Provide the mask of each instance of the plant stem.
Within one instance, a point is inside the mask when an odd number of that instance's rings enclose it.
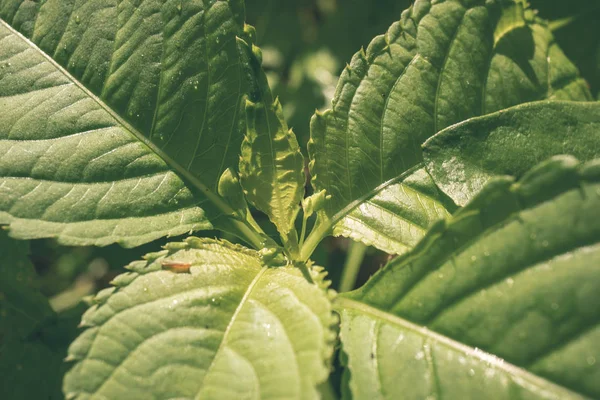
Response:
[[[310,233],[301,247],[300,256],[300,260],[306,262],[310,257],[315,249],[323,238],[332,232],[335,225],[354,210],[358,206],[374,196],[392,185],[402,182],[416,171],[424,167],[424,162],[420,162],[402,173],[402,174],[383,183],[368,192],[351,202],[331,216],[327,216],[322,219],[318,217]]]
[[[253,226],[246,222],[246,223],[236,220],[232,219],[233,224],[237,229],[239,234],[237,236],[244,240],[258,250],[262,248],[263,244],[263,239],[254,228]]]
[[[344,292],[352,290],[355,286],[357,277],[368,246],[360,242],[351,242],[347,258],[345,263],[339,288],[339,292]]]
[[[303,219],[301,231],[300,236],[299,247],[302,248],[305,238],[306,234],[306,230],[307,222],[308,219],[304,213],[303,211]]]
[[[306,263],[302,262],[297,262],[293,264],[298,268],[299,268],[304,277],[309,283],[313,284],[314,282],[310,274],[310,272]]]
[[[323,239],[330,231],[332,225],[325,223],[319,223],[318,218],[311,231],[306,239],[302,244],[300,252],[300,260],[305,262],[309,260],[312,254],[318,245]]]

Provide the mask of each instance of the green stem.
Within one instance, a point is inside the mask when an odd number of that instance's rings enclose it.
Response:
[[[352,290],[355,286],[357,277],[368,246],[360,242],[351,242],[347,258],[345,263],[339,288],[339,292],[346,292]]]
[[[298,268],[299,268],[304,277],[309,283],[313,284],[314,282],[310,274],[310,272],[306,263],[302,262],[297,262],[293,264]]]
[[[307,261],[310,257],[317,246],[324,237],[330,234],[336,224],[349,214],[357,207],[377,194],[394,184],[402,182],[416,171],[424,167],[424,162],[420,162],[402,173],[402,174],[385,182],[351,202],[337,212],[331,217],[327,217],[320,221],[319,217],[308,237],[301,247],[300,258],[303,261]]]
[[[232,219],[234,225],[239,233],[239,237],[244,240],[251,245],[257,250],[261,249],[263,246],[263,239],[253,226],[252,227],[249,223],[245,223],[238,220]]]
[[[299,247],[302,248],[306,235],[306,230],[307,222],[308,218],[307,218],[305,213],[303,211],[303,219],[301,231],[300,236]]]
[[[323,238],[329,234],[332,225],[327,223],[319,223],[318,218],[315,225],[310,233],[306,239],[302,244],[300,252],[300,260],[304,262],[308,261],[310,257],[318,245],[323,239]]]

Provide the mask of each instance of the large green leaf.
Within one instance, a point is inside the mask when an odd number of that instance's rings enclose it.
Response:
[[[177,235],[191,230],[211,228],[219,216],[232,214],[234,210],[216,194],[219,178],[225,169],[237,165],[240,145],[245,131],[244,96],[256,92],[255,74],[249,61],[254,57],[250,49],[252,29],[244,27],[243,2],[239,0],[205,2],[201,0],[185,1],[144,0],[133,3],[108,0],[73,1],[53,0],[34,2],[23,0],[0,0],[0,218],[0,223],[11,223],[11,236],[22,238],[56,236],[61,243],[105,245],[116,241],[132,247],[164,235]]]
[[[422,162],[421,144],[429,137],[446,127],[472,117],[500,110],[520,103],[543,99],[590,100],[590,93],[577,71],[556,45],[547,26],[517,2],[480,0],[433,2],[429,0],[418,0],[411,8],[404,12],[400,21],[392,25],[386,34],[375,38],[366,50],[356,54],[341,76],[331,110],[313,117],[309,149],[314,186],[318,190],[326,189],[332,197],[324,210],[319,236],[344,218],[347,213],[400,179]],[[404,242],[403,231],[419,228],[419,222],[409,219],[396,226],[397,248],[409,248],[412,242]],[[360,235],[366,237],[368,242],[380,232],[381,226],[363,224],[365,230],[355,231],[355,240]],[[442,198],[434,197],[418,214],[430,215],[443,206]],[[390,248],[388,239],[382,244],[373,240],[375,247]],[[370,217],[354,211],[366,220]]]
[[[350,386],[355,398],[435,398],[456,399],[479,398],[509,399],[520,398],[564,399],[600,396],[600,296],[600,221],[597,217],[600,206],[600,159],[583,165],[572,158],[563,156],[551,160],[537,167],[516,183],[509,177],[495,179],[470,203],[447,221],[439,221],[413,251],[387,265],[360,289],[346,294],[335,306],[342,316],[341,337],[350,372]]]
[[[561,154],[570,154],[581,160],[589,160],[600,157],[600,102],[566,102],[544,101],[516,106],[493,114],[468,120],[448,128],[429,139],[424,146],[424,153],[427,169],[438,186],[459,205],[465,205],[493,177],[499,175],[508,175],[520,177],[532,167],[551,156]]]
[[[220,241],[191,238],[184,243],[169,244],[164,252],[147,255],[147,261],[132,263],[129,267],[133,272],[116,277],[115,287],[99,293],[95,305],[84,315],[82,323],[90,327],[71,345],[69,357],[78,361],[65,379],[64,390],[67,395],[78,399],[97,398],[123,399],[127,398],[278,399],[283,398],[304,399],[317,398],[316,385],[328,377],[327,359],[331,356],[334,333],[330,330],[333,322],[329,300],[322,287],[308,283],[296,267],[267,268],[262,264],[257,252]],[[321,281],[319,274],[313,268],[313,279]]]

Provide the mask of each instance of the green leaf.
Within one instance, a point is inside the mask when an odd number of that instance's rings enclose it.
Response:
[[[297,238],[290,238],[290,235],[295,235],[294,224],[304,193],[305,176],[304,171],[304,160],[294,133],[287,127],[280,102],[276,99],[271,105],[271,96],[267,89],[263,101],[259,103],[248,101],[246,105],[247,127],[247,134],[242,144],[242,154],[239,165],[241,182],[247,199],[258,209],[264,212],[275,225],[280,233],[285,243],[297,243]]]
[[[310,164],[314,187],[318,191],[325,189],[333,198],[327,203],[318,234],[322,234],[345,217],[347,213],[358,208],[365,199],[371,199],[394,182],[402,181],[413,167],[418,169],[423,160],[421,144],[435,133],[455,123],[525,102],[544,99],[590,100],[590,93],[577,71],[555,44],[547,26],[522,6],[504,1],[467,1],[449,0],[441,2],[418,0],[385,35],[376,37],[365,51],[358,52],[341,76],[331,110],[314,115],[311,125]],[[386,250],[411,248],[415,236],[411,235],[407,241],[398,235],[397,243],[391,244],[389,239],[379,240],[373,239],[380,230],[371,228],[367,238],[354,237]],[[442,198],[435,197],[420,213],[431,216],[443,203]],[[420,223],[416,220],[402,221],[404,231],[418,231]],[[395,214],[390,207],[385,214]]]
[[[71,345],[69,358],[79,360],[65,378],[64,389],[66,395],[77,399],[96,398],[200,398],[204,399],[245,398],[317,398],[316,385],[326,380],[334,335],[330,327],[333,321],[330,302],[322,287],[308,283],[296,267],[267,268],[261,263],[256,252],[221,241],[190,238],[184,243],[171,243],[165,251],[147,255],[147,261],[130,263],[131,272],[117,277],[113,283],[117,286],[99,293],[94,306],[83,317],[82,324],[90,327]],[[313,279],[323,282],[319,272],[313,268]]]
[[[419,169],[406,177],[402,182],[392,183],[382,190],[376,192],[375,196],[363,201],[339,222],[334,226],[333,235],[338,236],[345,236],[372,246],[391,254],[402,254],[414,247],[433,223],[438,220],[450,217],[450,212],[456,210],[456,206],[441,193],[425,169]]]
[[[413,250],[388,264],[359,290],[347,294],[334,305],[343,318],[341,336],[350,371],[350,387],[355,398],[443,398],[448,399],[485,398],[504,399],[525,398],[564,399],[600,396],[600,362],[600,303],[597,294],[600,289],[600,219],[596,218],[600,205],[600,159],[583,165],[570,157],[557,157],[536,167],[516,183],[507,177],[493,179],[476,198],[447,221],[439,221]]]
[[[584,161],[600,157],[600,103],[594,102],[585,103],[545,101],[520,105],[489,115],[468,120],[448,128],[429,139],[424,145],[424,152],[427,168],[437,185],[459,205],[463,205],[476,195],[493,176],[506,175],[521,177],[532,167],[551,156],[561,154],[570,154]]]
[[[244,27],[242,0],[208,2],[143,0],[134,4],[104,0],[80,2],[57,0],[34,2],[22,0],[0,0],[0,213],[0,223],[11,223],[11,236],[22,238],[57,237],[61,243],[72,245],[104,245],[114,242],[135,246],[165,235],[175,235],[194,230],[212,228],[218,218],[235,212],[217,193],[219,178],[225,169],[236,165],[245,128],[243,97],[255,91],[254,72],[250,69],[252,28]],[[233,222],[251,238],[257,237],[242,222]]]

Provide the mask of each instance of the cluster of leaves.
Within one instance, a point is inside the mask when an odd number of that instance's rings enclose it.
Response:
[[[556,43],[549,24],[521,0],[416,0],[390,28],[353,57],[341,74],[330,110],[313,114],[307,153],[312,195],[306,196],[305,156],[268,84],[253,28],[246,24],[243,0],[141,0],[136,2],[0,0],[0,221],[9,233],[0,237],[0,394],[2,398],[60,398],[61,377],[68,367],[61,390],[68,399],[175,398],[335,398],[337,390],[326,385],[336,356],[341,360],[341,394],[347,398],[504,398],[575,399],[600,396],[600,297],[600,113],[588,83]],[[36,286],[23,239],[54,238],[59,244],[135,247],[168,237],[216,229],[242,243],[191,236],[171,242],[133,263],[92,299],[80,325],[86,328],[69,346],[66,365],[61,361],[73,330],[72,318],[56,314]],[[310,260],[319,243],[329,235],[346,237],[396,256],[361,288],[338,294],[329,288],[325,270]],[[320,10],[331,10],[335,3],[323,1]],[[29,384],[43,375],[44,385]],[[359,264],[349,262],[347,276]]]

